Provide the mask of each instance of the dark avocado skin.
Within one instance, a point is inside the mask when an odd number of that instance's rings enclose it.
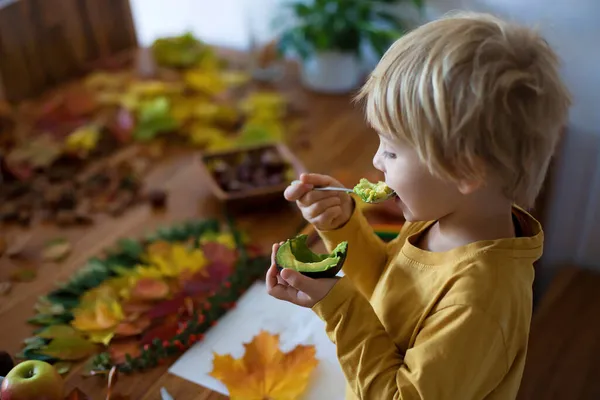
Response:
[[[342,268],[346,258],[347,252],[342,255],[340,260],[335,267],[330,268],[324,271],[316,272],[299,272],[303,275],[313,279],[334,278]],[[279,265],[276,265],[278,270],[280,271],[284,268]]]

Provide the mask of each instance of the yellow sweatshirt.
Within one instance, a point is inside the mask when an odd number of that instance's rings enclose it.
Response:
[[[319,232],[330,250],[341,241],[348,240],[348,256],[343,269],[345,274],[324,299],[313,307],[314,312],[325,322],[328,335],[336,345],[338,358],[348,383],[347,399],[385,400],[389,399],[462,400],[492,399],[507,400],[516,398],[524,368],[532,309],[533,262],[542,255],[543,234],[540,224],[525,211],[514,207],[513,216],[520,234],[517,238],[475,242],[446,252],[427,252],[413,245],[420,235],[432,222],[407,223],[394,241],[386,245],[376,236],[360,211],[356,210],[346,225],[337,230]]]

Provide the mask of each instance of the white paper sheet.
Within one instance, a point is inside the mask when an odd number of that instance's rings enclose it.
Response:
[[[217,325],[207,332],[203,341],[193,346],[176,361],[169,370],[170,373],[228,396],[227,388],[219,381],[208,375],[212,369],[214,351],[218,354],[230,354],[235,358],[242,357],[244,352],[243,344],[250,342],[262,329],[280,335],[281,350],[285,352],[289,351],[299,344],[315,344],[319,364],[312,374],[310,384],[301,400],[343,400],[345,392],[345,380],[336,356],[336,349],[325,333],[324,324],[311,310],[296,306],[273,298],[267,294],[265,284],[257,281],[239,300],[236,307],[220,319]]]

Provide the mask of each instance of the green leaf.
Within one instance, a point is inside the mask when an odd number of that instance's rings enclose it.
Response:
[[[291,4],[290,5],[298,17],[305,17],[311,14],[311,8],[306,4],[302,2],[295,2]]]
[[[120,249],[124,254],[133,259],[138,259],[142,255],[144,251],[144,247],[140,243],[139,241],[132,239],[126,238],[128,239],[123,239],[119,240],[118,245]]]
[[[66,338],[79,338],[82,336],[74,328],[69,325],[64,324],[62,325],[53,325],[46,328],[41,331],[37,334],[38,337],[47,339]]]
[[[71,360],[73,361],[82,359],[93,354],[97,351],[97,346],[81,337],[77,337],[63,338],[59,337],[54,339],[44,348],[40,350],[40,354],[46,355],[52,357],[62,360]]]
[[[69,315],[72,320],[72,315],[70,314],[55,315],[45,314],[38,314],[33,317],[27,320],[28,323],[36,325],[46,326],[58,324],[61,324],[69,321],[67,320],[65,321]]]
[[[53,365],[56,371],[61,375],[68,373],[72,366],[72,362],[64,361],[59,361]]]

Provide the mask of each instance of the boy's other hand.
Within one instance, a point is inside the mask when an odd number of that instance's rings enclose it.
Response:
[[[267,273],[266,278],[267,292],[273,297],[304,307],[311,308],[326,296],[337,282],[339,278],[322,279],[312,279],[303,275],[296,271],[288,269],[283,269],[280,274],[277,268],[275,260],[275,255],[281,243],[273,245],[272,256],[272,263]]]
[[[316,187],[324,187],[328,186],[343,187],[342,184],[330,176],[310,173],[311,174],[302,174],[300,178],[301,184],[293,184],[287,187],[284,193],[284,197],[289,201],[295,201],[301,211],[304,218],[318,229],[324,231],[336,229],[344,225],[350,218],[353,212],[354,204],[352,199],[349,194],[338,191],[313,191],[312,189]]]

